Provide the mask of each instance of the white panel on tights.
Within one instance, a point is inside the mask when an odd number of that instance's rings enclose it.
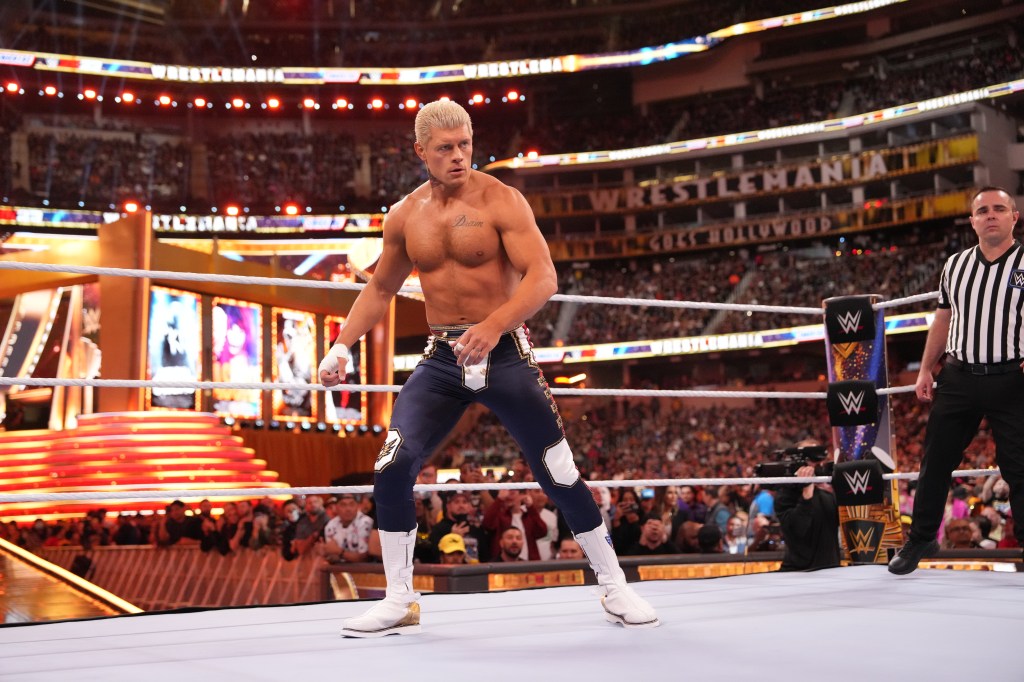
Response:
[[[543,457],[544,465],[555,484],[567,487],[572,486],[581,477],[574,462],[571,450],[564,436],[559,442],[545,450]]]

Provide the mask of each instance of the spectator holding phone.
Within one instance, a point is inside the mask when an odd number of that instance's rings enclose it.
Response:
[[[623,488],[615,507],[615,513],[612,520],[611,536],[615,550],[620,554],[625,553],[639,541],[641,534],[641,526],[640,505],[635,491],[631,488]]]
[[[463,538],[466,548],[467,562],[477,562],[480,556],[489,557],[491,544],[488,532],[480,526],[468,493],[457,490],[442,494],[444,505],[444,517],[430,530],[430,542],[437,551],[437,556],[441,556],[440,543],[441,539],[450,534],[456,534]]]

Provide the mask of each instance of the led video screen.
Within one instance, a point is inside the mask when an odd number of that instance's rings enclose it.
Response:
[[[360,425],[367,423],[367,411],[366,394],[361,392],[337,390],[325,392],[325,421],[332,423]],[[352,385],[357,384],[366,384],[366,343],[362,338],[351,350],[352,362],[346,369],[344,383]],[[324,353],[329,349],[333,341],[337,337],[346,318],[338,316],[326,316]]]
[[[198,295],[177,290],[153,286],[150,290],[150,305],[148,331],[148,379],[152,381],[178,381],[197,382],[201,376],[201,328],[200,299]],[[197,409],[198,390],[190,388],[169,388],[162,387],[149,389],[146,394],[150,408],[179,409]]]
[[[274,341],[274,357],[272,365],[272,378],[275,383],[308,384],[313,380],[317,365],[316,328],[315,316],[311,313],[275,307],[272,311],[272,334]],[[307,389],[273,390],[272,397],[272,418],[310,421],[314,421],[317,416],[312,390]]]
[[[212,380],[216,382],[245,383],[257,383],[262,381],[262,310],[258,304],[219,298],[214,298],[211,312]],[[262,418],[262,402],[261,391],[257,389],[217,388],[212,391],[214,413],[240,418]]]

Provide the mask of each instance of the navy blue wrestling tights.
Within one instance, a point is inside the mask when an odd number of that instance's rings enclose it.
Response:
[[[479,402],[493,411],[518,444],[538,483],[561,512],[574,533],[586,532],[600,525],[602,518],[591,493],[581,478],[565,436],[561,419],[544,377],[536,363],[524,326],[505,333],[485,361],[475,365],[459,367],[449,341],[465,332],[466,327],[433,327],[424,356],[397,397],[385,442],[375,463],[374,495],[380,531],[405,532],[417,527],[412,489],[422,465],[451,430],[470,403]]]

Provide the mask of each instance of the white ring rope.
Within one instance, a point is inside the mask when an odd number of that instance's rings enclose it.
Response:
[[[331,282],[307,279],[279,278],[148,270],[0,261],[0,270],[17,270],[97,275],[123,276],[141,278],[274,286],[285,286],[356,291],[363,289],[366,285],[362,283],[344,282]],[[820,307],[809,307],[679,301],[639,298],[555,294],[548,300],[593,304],[735,311],[741,312],[790,313],[796,314],[821,315],[824,310]],[[873,305],[876,310],[936,298],[939,292],[930,292]],[[408,286],[400,288],[399,293],[422,293],[421,287]]]
[[[229,389],[252,390],[278,390],[339,391],[358,393],[398,393],[402,385],[345,384],[329,387],[318,384],[306,384],[259,382],[167,381],[95,379],[12,377],[0,377],[0,386],[129,388]],[[828,395],[824,392],[673,390],[665,389],[590,389],[550,388],[552,395],[617,397],[622,396],[682,398],[755,398],[778,399],[824,399]],[[884,395],[915,391],[915,386],[907,386],[878,389],[877,394]]]
[[[873,304],[873,310],[879,310],[907,305],[918,302],[936,299],[939,295],[938,291],[929,292],[881,302]]]
[[[49,502],[79,500],[131,500],[166,499],[173,497],[192,499],[220,497],[253,497],[291,495],[367,494],[373,492],[373,485],[338,486],[196,490],[127,490],[121,489],[107,492],[93,491],[42,493],[0,493],[0,503]],[[833,479],[828,476],[809,477],[744,477],[722,478],[655,479],[585,481],[588,487],[606,488],[619,487],[642,487],[728,485],[756,484],[769,485],[827,483]],[[419,484],[414,486],[414,492],[478,491],[501,489],[533,490],[541,487],[535,482],[493,483],[448,483],[440,484]],[[950,477],[979,477],[1001,474],[998,469],[955,470]],[[920,476],[918,472],[882,475],[884,479],[914,480]]]

